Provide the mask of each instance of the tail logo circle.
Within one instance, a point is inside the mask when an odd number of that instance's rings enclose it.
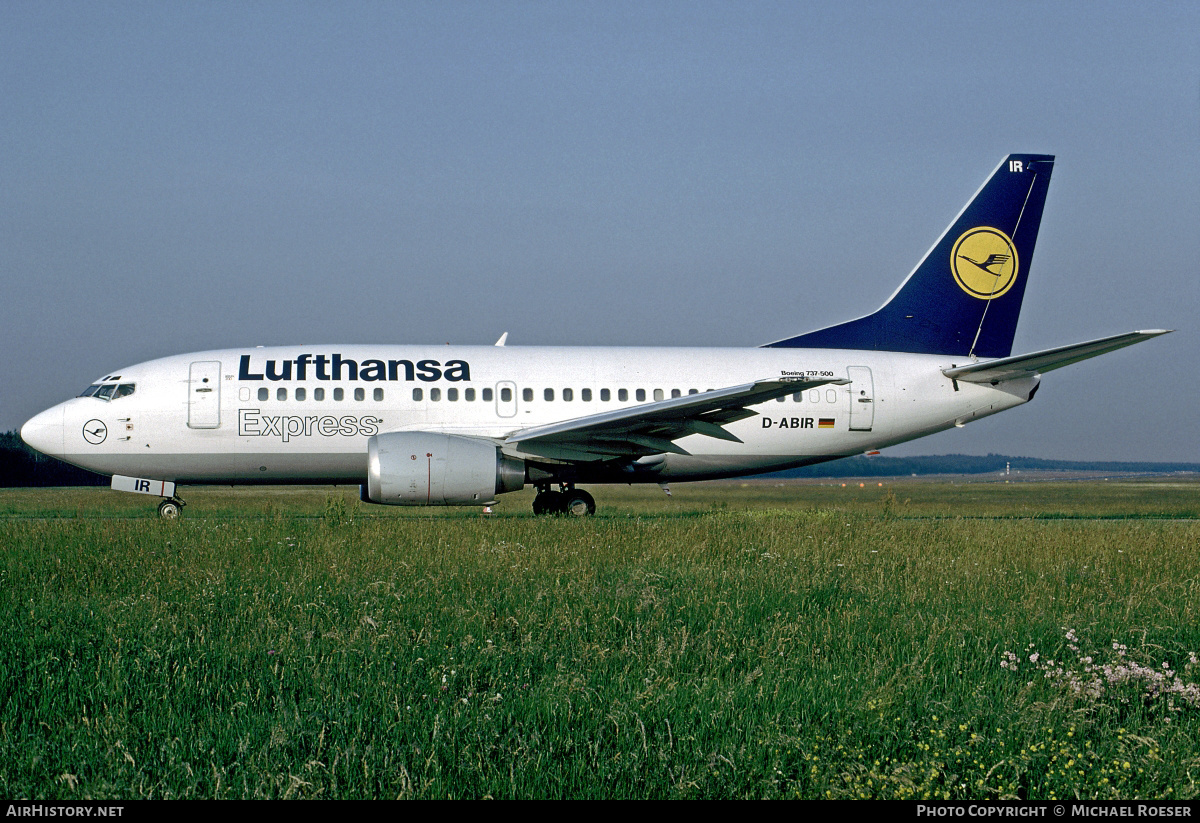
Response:
[[[1012,240],[1000,230],[989,227],[977,227],[969,230],[959,237],[953,247],[950,264],[956,283],[970,296],[985,300],[996,298],[1006,293],[1016,281],[1019,269],[1018,255]]]

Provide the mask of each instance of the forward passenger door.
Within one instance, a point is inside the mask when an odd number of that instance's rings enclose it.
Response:
[[[214,429],[220,426],[220,361],[198,361],[190,364],[188,384],[188,427],[195,429]]]

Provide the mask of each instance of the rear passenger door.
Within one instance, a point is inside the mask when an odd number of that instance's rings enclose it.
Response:
[[[874,412],[874,397],[872,373],[870,367],[860,366],[851,366],[847,369],[849,379],[853,382],[848,386],[850,397],[850,430],[869,431],[873,428]]]

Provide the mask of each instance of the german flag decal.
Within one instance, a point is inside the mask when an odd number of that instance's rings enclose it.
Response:
[[[830,429],[834,428],[835,424],[835,420],[832,418],[820,418],[818,424],[818,429]]]

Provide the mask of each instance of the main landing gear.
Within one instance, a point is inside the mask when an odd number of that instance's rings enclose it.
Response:
[[[533,502],[533,510],[536,515],[561,514],[579,517],[594,515],[596,510],[595,500],[588,492],[575,488],[573,483],[560,484],[560,491],[551,491],[549,482],[538,486],[538,493]]]
[[[182,510],[185,504],[181,499],[174,497],[162,500],[158,507],[158,513],[161,518],[167,520],[174,520],[179,518],[182,514]]]

